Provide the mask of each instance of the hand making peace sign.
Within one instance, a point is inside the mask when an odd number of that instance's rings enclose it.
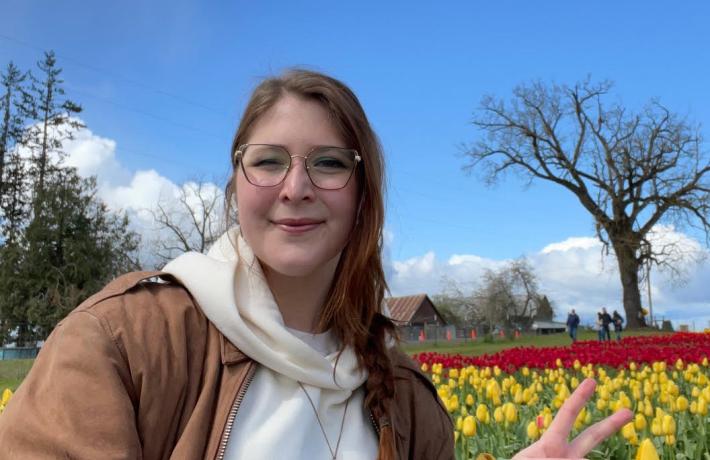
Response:
[[[514,456],[512,460],[553,459],[581,459],[597,445],[613,434],[632,419],[633,413],[627,409],[621,409],[610,416],[598,422],[585,430],[569,443],[568,439],[577,416],[593,393],[597,383],[592,379],[585,379],[566,401],[562,406],[548,429],[539,440]]]

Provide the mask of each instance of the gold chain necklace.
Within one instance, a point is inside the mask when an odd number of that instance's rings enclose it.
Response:
[[[341,422],[340,429],[336,445],[335,450],[333,450],[327,436],[317,410],[309,394],[306,390],[302,383],[299,381],[297,382],[307,397],[312,408],[325,440],[325,441],[332,456],[332,460],[336,460],[337,454],[339,447],[343,431],[344,423],[348,407],[352,394],[346,401],[342,419]]]

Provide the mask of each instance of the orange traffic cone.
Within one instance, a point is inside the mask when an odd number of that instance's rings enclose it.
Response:
[[[505,333],[504,330],[501,329],[499,333],[500,338],[504,338],[505,337]]]
[[[447,329],[446,336],[447,341],[451,341],[452,337],[451,331]]]
[[[475,329],[472,329],[470,335],[472,340],[476,340],[477,336],[476,331]]]
[[[520,338],[520,333],[517,329],[515,332],[515,337],[516,339]]]
[[[419,342],[424,342],[426,338],[425,339],[425,335],[424,330],[420,330],[419,337]]]

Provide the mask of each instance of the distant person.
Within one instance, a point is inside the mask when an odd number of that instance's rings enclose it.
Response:
[[[597,319],[594,328],[597,331],[598,335],[598,339],[599,341],[603,341],[605,339],[604,334],[602,315],[602,311],[599,311],[597,315]]]
[[[621,340],[621,333],[623,329],[624,318],[615,310],[614,309],[612,320],[613,318],[614,329],[616,334],[616,338],[618,341]]]
[[[580,321],[580,319],[573,308],[568,315],[567,322],[568,331],[569,335],[574,343],[577,339],[577,331]]]
[[[611,315],[607,312],[606,308],[602,308],[601,316],[602,328],[604,337],[603,340],[610,341],[610,326],[613,321]]]

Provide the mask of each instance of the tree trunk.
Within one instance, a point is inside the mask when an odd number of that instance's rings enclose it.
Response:
[[[634,251],[626,245],[616,245],[615,249],[623,291],[623,304],[626,315],[626,327],[634,329],[639,328],[645,325],[640,314],[642,309],[638,275],[640,266],[639,262]]]
[[[10,126],[10,116],[11,92],[9,89],[3,103],[4,108],[2,129],[2,133],[0,135],[0,196],[2,196],[2,191],[3,187],[5,158],[7,149],[8,138]]]

